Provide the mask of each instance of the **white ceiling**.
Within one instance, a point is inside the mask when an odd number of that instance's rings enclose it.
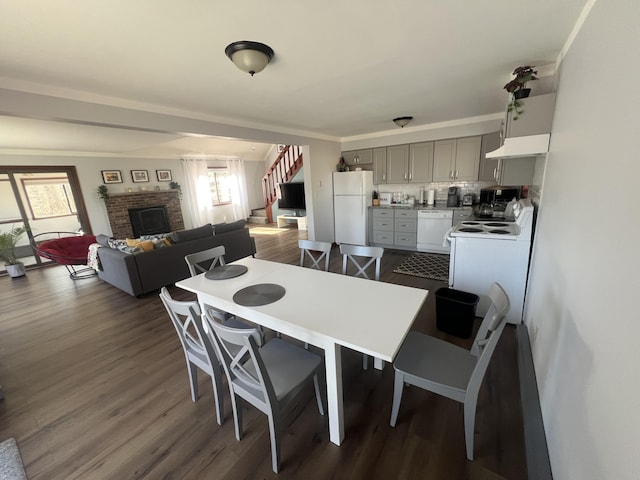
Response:
[[[135,0],[111,0],[107,2],[80,2],[69,0],[25,0],[0,4],[0,87],[79,99],[100,98],[100,103],[135,102],[150,109],[174,110],[231,124],[340,139],[394,129],[391,119],[397,116],[413,115],[412,127],[502,112],[508,97],[502,88],[514,67],[525,64],[546,65],[555,63],[587,0],[363,0],[314,2],[246,0],[241,2]],[[181,154],[250,155],[252,145],[262,154],[271,146],[207,138],[183,138],[177,135],[129,131],[16,118],[0,115],[0,150],[62,150],[138,156],[176,156]],[[276,56],[264,71],[251,77],[237,69],[224,54],[225,45],[238,40],[262,41],[273,48]]]

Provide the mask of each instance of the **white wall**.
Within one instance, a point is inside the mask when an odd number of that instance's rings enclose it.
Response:
[[[596,2],[561,66],[556,109],[534,248],[525,319],[530,333],[553,474],[556,480],[593,479],[640,479],[640,357],[638,345],[640,334],[639,274],[640,270],[638,195],[640,123],[637,108],[640,103],[640,91],[636,86],[640,71],[636,53],[640,47],[640,1],[608,0]]]

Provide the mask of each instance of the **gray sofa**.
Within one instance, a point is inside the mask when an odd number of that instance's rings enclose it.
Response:
[[[97,241],[101,246],[97,251],[102,269],[97,273],[100,279],[134,296],[138,296],[155,291],[190,276],[188,267],[184,259],[185,255],[201,251],[221,245],[225,247],[226,252],[224,258],[227,263],[256,254],[255,239],[249,235],[249,230],[244,227],[244,220],[228,224],[207,225],[193,229],[174,232],[169,237],[173,245],[145,252],[127,253],[108,246],[108,236],[98,234]]]

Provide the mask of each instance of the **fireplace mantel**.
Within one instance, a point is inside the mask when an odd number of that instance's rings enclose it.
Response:
[[[171,231],[184,229],[184,224],[180,202],[180,191],[171,189],[171,190],[127,192],[123,193],[111,194],[105,202],[107,213],[113,236],[121,239],[133,237],[133,233],[128,212],[130,208],[137,208],[151,206],[162,205],[166,206]]]

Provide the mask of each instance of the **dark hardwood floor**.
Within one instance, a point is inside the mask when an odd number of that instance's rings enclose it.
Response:
[[[388,364],[382,372],[372,369],[362,371],[360,354],[344,350],[345,442],[339,447],[329,442],[327,419],[318,414],[311,385],[287,412],[282,445],[281,474],[272,473],[267,418],[252,407],[245,411],[245,436],[241,442],[236,442],[229,402],[226,397],[224,426],[216,425],[211,382],[205,374],[200,375],[200,400],[192,403],[183,353],[174,329],[156,293],[136,299],[96,278],[72,282],[63,266],[32,270],[23,279],[0,278],[2,301],[0,312],[0,379],[6,398],[0,402],[0,440],[16,437],[29,479],[295,479],[523,479],[527,478],[517,369],[515,327],[508,325],[498,346],[479,395],[475,437],[475,461],[466,461],[461,404],[412,387],[404,395],[397,427],[389,427],[394,371]],[[382,263],[382,281],[429,289],[431,293],[413,328],[468,347],[470,342],[443,334],[436,329],[434,292],[445,284],[391,272],[409,253],[386,250]],[[294,227],[278,229],[262,226],[251,228],[257,243],[258,258],[295,264],[300,260],[297,240],[307,235]],[[334,246],[331,271],[340,272],[340,255]],[[172,295],[187,300],[191,295],[172,286]]]

